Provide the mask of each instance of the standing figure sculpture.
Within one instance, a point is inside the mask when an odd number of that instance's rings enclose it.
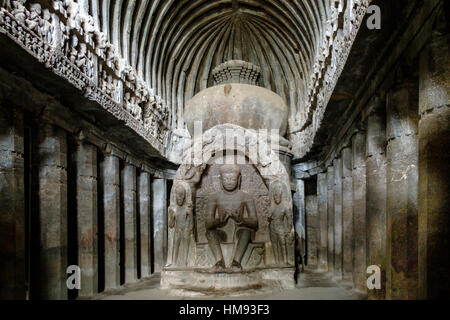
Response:
[[[189,198],[190,196],[186,186],[182,184],[177,184],[175,188],[175,201],[170,206],[168,210],[168,224],[169,228],[173,229],[172,263],[167,267],[174,266],[187,266],[187,262],[191,236],[193,233],[194,227],[193,206]]]
[[[217,229],[224,227],[230,218],[235,221],[236,227],[235,238],[237,238],[237,242],[233,259],[231,269],[238,271],[242,270],[241,261],[251,239],[251,234],[258,229],[258,222],[255,204],[250,194],[240,190],[240,183],[241,177],[239,165],[224,165],[220,167],[220,178],[223,189],[211,195],[208,199],[206,213],[206,235],[209,246],[214,256],[215,260],[214,271],[220,271],[226,267],[220,243],[222,231]],[[246,211],[247,217],[244,216]]]
[[[269,218],[268,216],[269,223],[270,237],[276,262],[281,265],[288,265],[287,252],[287,243],[290,232],[289,216],[290,210],[283,200],[283,187],[280,181],[275,181],[270,185],[271,201],[271,205],[269,211]]]

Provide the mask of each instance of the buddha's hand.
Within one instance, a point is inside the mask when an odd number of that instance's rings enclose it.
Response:
[[[240,226],[251,228],[255,228],[256,223],[257,225],[257,220],[252,218],[246,218],[242,217],[238,223],[237,221],[237,225]]]
[[[215,216],[210,218],[206,220],[207,228],[210,229],[214,229],[220,227],[224,222],[224,215],[218,215],[220,216]]]

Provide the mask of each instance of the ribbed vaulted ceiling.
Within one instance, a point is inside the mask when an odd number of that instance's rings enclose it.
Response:
[[[322,35],[323,28],[330,15],[330,0],[161,0],[89,0],[89,13],[93,16],[97,25],[118,49],[121,56],[133,66],[144,81],[159,95],[166,101],[176,115],[173,125],[179,128],[184,126],[182,116],[184,103],[201,90],[212,85],[211,71],[216,65],[231,59],[239,59],[251,62],[261,67],[262,71],[261,85],[276,92],[284,98],[290,107],[291,117],[300,110],[305,88]]]

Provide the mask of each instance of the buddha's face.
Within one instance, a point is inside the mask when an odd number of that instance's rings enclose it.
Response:
[[[278,186],[275,186],[273,196],[274,200],[277,205],[281,203],[282,199],[282,189],[280,185],[276,185]]]
[[[226,172],[221,174],[221,181],[223,186],[226,191],[233,191],[237,188],[239,179],[239,174],[234,172]]]
[[[178,205],[178,206],[182,206],[184,204],[185,198],[185,189],[181,186],[177,186],[176,191],[176,201]]]

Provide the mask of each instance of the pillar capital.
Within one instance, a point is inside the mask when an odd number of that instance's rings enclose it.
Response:
[[[342,167],[341,174],[342,172],[342,178],[348,178],[352,176],[352,151],[351,147],[344,147],[341,153],[342,155],[342,159],[341,163]]]
[[[449,95],[450,93],[448,75],[450,74],[450,67],[448,62],[450,33],[440,26],[442,23],[440,18],[438,18],[430,40],[422,51],[420,57],[420,85],[419,108],[419,113],[422,118],[427,116],[434,111],[442,107],[448,107],[449,103]]]
[[[365,146],[366,148],[365,141],[366,138],[365,131],[358,131],[352,138],[352,161],[353,167],[354,169],[359,168],[365,167]]]
[[[374,94],[370,99],[367,105],[367,107],[365,113],[366,117],[369,117],[375,115],[379,115],[380,113],[384,113],[385,105],[385,96],[380,94]]]
[[[141,162],[137,160],[137,159],[132,156],[128,154],[127,153],[124,160],[126,165],[131,165],[137,168],[141,168],[142,167]]]
[[[349,139],[349,143],[350,147],[353,143],[353,140],[355,135],[363,135],[366,133],[365,122],[361,120],[362,121],[358,121],[356,125],[352,128],[351,134]]]
[[[105,144],[104,140],[97,136],[91,129],[85,127],[81,127],[76,130],[74,136],[73,134],[75,144],[79,145],[83,143],[87,143],[91,144],[95,146],[101,150],[105,148]]]
[[[103,151],[104,155],[109,156],[114,156],[118,158],[123,159],[126,157],[126,153],[119,149],[115,146],[109,143],[106,143],[103,148]]]
[[[88,136],[88,132],[84,129],[79,129],[77,133],[74,134],[74,141],[78,144],[84,143],[87,140]]]
[[[152,175],[155,173],[155,169],[150,166],[146,163],[142,163],[140,168],[141,170],[142,171],[148,173]]]

